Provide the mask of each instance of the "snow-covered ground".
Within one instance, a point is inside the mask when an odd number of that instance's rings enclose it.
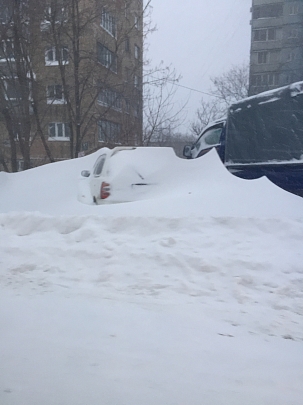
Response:
[[[90,169],[98,154],[72,161],[53,164],[16,174],[0,174],[0,405],[7,405],[281,405],[302,405],[303,391],[303,199],[280,190],[265,179],[247,181],[236,178],[225,170],[215,152],[211,152],[202,158],[191,161],[172,158],[156,193],[150,194],[146,200],[124,204],[92,206],[77,202],[77,180],[82,169]]]

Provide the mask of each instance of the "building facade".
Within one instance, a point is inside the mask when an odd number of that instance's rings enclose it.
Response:
[[[250,73],[249,94],[252,95],[271,89],[283,86],[298,81],[303,80],[303,4],[302,0],[252,0],[252,16],[251,25],[252,29],[251,42],[250,65]]]
[[[0,143],[0,170],[21,170],[54,161],[86,155],[104,146],[112,147],[118,145],[139,145],[142,140],[142,95],[143,7],[142,0],[21,0],[14,2],[10,0],[0,0]]]

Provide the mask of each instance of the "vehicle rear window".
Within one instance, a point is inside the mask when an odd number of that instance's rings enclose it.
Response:
[[[97,160],[94,169],[94,175],[96,176],[100,176],[106,159],[107,154],[102,154]]]

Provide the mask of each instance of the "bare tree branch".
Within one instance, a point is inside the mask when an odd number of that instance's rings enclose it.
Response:
[[[196,112],[196,120],[191,125],[191,129],[192,133],[198,136],[206,125],[225,116],[228,108],[233,103],[248,96],[249,76],[249,68],[248,64],[242,64],[244,65],[234,66],[231,69],[219,76],[211,78],[211,81],[213,85],[209,91],[214,97],[208,100],[202,99],[199,107]]]

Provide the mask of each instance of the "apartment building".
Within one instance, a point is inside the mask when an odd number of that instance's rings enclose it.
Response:
[[[267,90],[289,84],[293,82],[303,80],[303,4],[302,0],[253,0],[251,9],[252,15],[251,25],[252,29],[251,42],[250,65],[250,73],[249,94],[252,95]]]
[[[105,146],[112,147],[118,145],[139,145],[142,140],[142,61],[143,39],[143,0],[42,0],[38,1],[24,0],[13,2],[9,0],[0,0],[0,170],[20,170],[55,161],[83,156]]]

